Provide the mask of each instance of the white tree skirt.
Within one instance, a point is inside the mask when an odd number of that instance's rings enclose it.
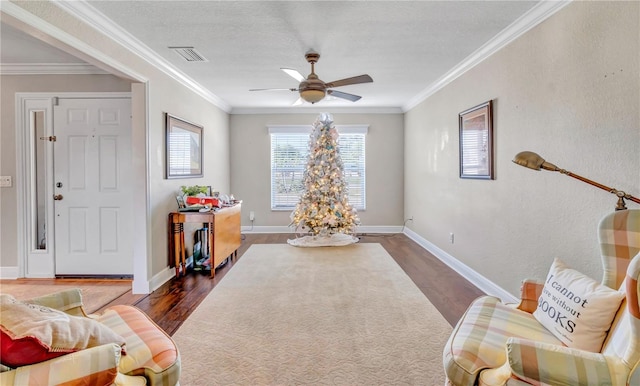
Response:
[[[323,236],[319,235],[315,236],[306,236],[298,238],[292,239],[287,240],[288,244],[299,247],[311,247],[334,246],[343,246],[352,244],[356,243],[360,240],[353,236],[345,234],[338,233],[328,236]]]

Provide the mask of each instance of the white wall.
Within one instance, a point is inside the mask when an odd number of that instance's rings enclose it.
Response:
[[[334,114],[336,124],[371,124],[367,144],[367,211],[360,214],[364,225],[402,225],[403,219],[413,216],[415,220],[407,225],[416,233],[515,295],[523,277],[544,277],[553,258],[560,257],[591,276],[601,277],[596,227],[600,217],[614,209],[614,196],[558,173],[536,172],[514,165],[511,160],[520,150],[533,150],[559,166],[635,195],[640,194],[640,68],[638,55],[640,4],[636,2],[574,2],[405,114]],[[167,242],[166,213],[175,208],[174,195],[180,185],[205,183],[244,200],[242,224],[248,226],[248,210],[256,211],[256,226],[283,226],[289,224],[288,212],[272,212],[269,208],[269,145],[266,124],[311,124],[317,114],[275,115],[229,115],[86,25],[47,2],[19,2],[19,6],[72,35],[148,79],[147,112],[148,142],[136,150],[143,155],[148,145],[148,201],[149,229],[147,258],[150,279],[167,267]],[[458,113],[491,98],[494,102],[496,181],[465,180],[458,178]],[[164,111],[205,126],[205,179],[164,180]],[[5,231],[14,222],[2,189],[2,251],[4,256],[16,248],[5,245]],[[12,175],[3,162],[10,155],[3,105],[1,174]],[[455,244],[449,244],[449,232],[455,232]]]
[[[613,195],[561,174],[544,171],[537,172],[516,165],[510,161],[521,150],[533,150],[559,167],[638,196],[640,192],[640,108],[639,32],[640,2],[574,2],[405,114],[405,216],[414,216],[414,222],[407,225],[420,236],[511,293],[518,294],[521,280],[528,277],[545,278],[553,257],[559,257],[574,267],[599,280],[602,274],[596,230],[600,218],[614,209],[616,200]],[[496,177],[494,181],[459,179],[458,113],[487,100],[494,100],[494,114]],[[454,245],[449,242],[449,232],[455,233]],[[630,202],[628,208],[640,208],[637,204]]]
[[[290,211],[271,211],[270,206],[270,137],[267,130],[267,125],[311,125],[319,114],[255,114],[231,115],[230,121],[231,141],[231,189],[236,198],[243,200],[242,226],[250,226],[249,211],[255,211],[254,226],[287,226],[290,222]],[[400,226],[403,221],[403,114],[333,114],[335,125],[366,124],[370,126],[366,138],[366,210],[358,212],[362,226]]]
[[[0,267],[14,267],[18,265],[17,256],[17,226],[16,163],[16,145],[15,94],[20,92],[131,92],[131,82],[111,75],[33,75],[21,76],[0,76],[0,103],[1,114],[0,123],[0,175],[12,177],[14,182],[11,188],[0,188]]]
[[[95,58],[108,58],[109,66],[115,66],[125,72],[141,77],[148,86],[146,100],[134,98],[133,120],[134,124],[134,137],[133,162],[135,167],[146,164],[148,175],[138,177],[148,179],[147,183],[136,182],[136,186],[147,186],[147,201],[140,200],[135,204],[144,211],[142,219],[137,218],[135,224],[147,224],[148,229],[135,230],[145,239],[142,245],[145,256],[136,255],[133,259],[145,259],[147,276],[141,279],[153,283],[168,278],[167,235],[167,214],[176,209],[175,196],[181,185],[215,185],[222,190],[229,190],[229,122],[227,113],[128,50],[113,41],[109,36],[103,35],[49,1],[14,3],[51,27],[71,36],[94,50],[89,57],[82,58],[105,69],[104,64]],[[168,180],[164,178],[165,112],[167,112],[191,122],[204,126],[203,146],[205,154],[203,162],[204,178]],[[16,174],[9,170],[7,174]],[[139,132],[147,130],[147,134]],[[145,93],[139,90],[137,94]]]

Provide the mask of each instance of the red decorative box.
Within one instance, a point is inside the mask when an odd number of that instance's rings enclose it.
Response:
[[[217,198],[213,197],[203,197],[187,196],[186,199],[186,204],[189,205],[209,205],[217,207],[219,206],[219,201]]]

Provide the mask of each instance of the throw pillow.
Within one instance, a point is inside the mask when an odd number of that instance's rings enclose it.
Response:
[[[125,340],[109,328],[90,318],[73,316],[51,308],[39,305],[25,303],[17,300],[10,295],[2,294],[0,298],[0,361],[5,365],[12,367],[17,367],[42,362],[69,353],[92,347],[110,343],[115,343],[124,348]]]
[[[605,286],[575,270],[570,268],[559,259],[555,259],[548,274],[542,293],[538,300],[538,306],[533,315],[541,324],[551,332],[568,347],[594,352],[600,352],[603,342],[623,299],[625,294]]]

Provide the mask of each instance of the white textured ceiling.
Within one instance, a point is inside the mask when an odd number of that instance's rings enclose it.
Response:
[[[313,49],[322,54],[315,70],[319,77],[326,82],[367,73],[374,79],[373,83],[340,87],[336,89],[364,97],[356,103],[340,99],[320,101],[316,106],[383,108],[401,108],[533,7],[538,1],[88,1],[104,17],[106,25],[112,22],[236,110],[290,107],[297,98],[297,93],[289,91],[248,92],[252,88],[296,88],[298,82],[282,72],[281,67],[295,68],[306,76],[311,70],[304,57],[306,51]],[[168,47],[172,46],[192,46],[209,61],[205,62],[186,62]],[[6,45],[3,27],[2,42],[2,64],[19,56],[4,51],[25,46]],[[39,46],[37,50],[44,62],[56,63],[56,53]]]

